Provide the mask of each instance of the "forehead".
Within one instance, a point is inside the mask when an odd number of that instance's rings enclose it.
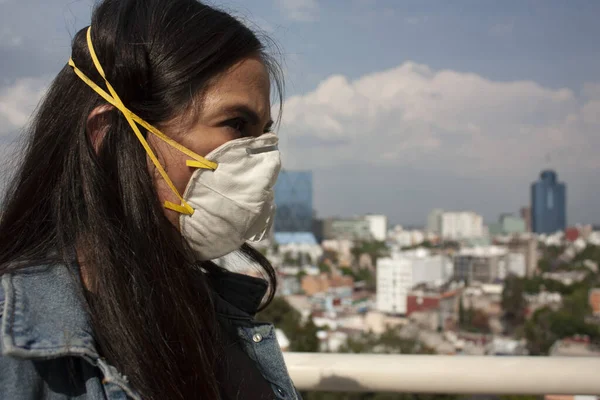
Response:
[[[253,109],[260,115],[268,113],[270,106],[270,79],[269,72],[264,62],[257,56],[243,59],[218,76],[209,86],[204,94],[204,108],[206,112],[212,112],[216,109],[232,105],[243,105]]]

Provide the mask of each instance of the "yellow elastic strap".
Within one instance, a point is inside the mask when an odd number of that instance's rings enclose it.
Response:
[[[186,160],[186,164],[188,167],[197,168],[206,168],[204,162],[200,162],[196,160]]]
[[[89,27],[87,33],[87,43],[92,59],[97,70],[104,80],[106,85],[112,96],[110,95],[95,83],[76,67],[72,59],[69,60],[69,65],[73,68],[75,73],[89,86],[108,102],[121,111],[126,118],[129,124],[152,161],[167,184],[174,194],[179,198],[181,205],[166,201],[164,207],[181,213],[190,215],[194,213],[193,208],[184,200],[175,187],[173,183],[160,163],[136,124],[136,122],[143,127],[168,144],[194,159],[195,160],[188,160],[188,165],[198,168],[212,169],[216,169],[217,164],[202,157],[169,138],[156,128],[139,117],[129,110],[123,103],[112,86],[108,81],[101,65],[95,53],[91,39],[91,27]]]

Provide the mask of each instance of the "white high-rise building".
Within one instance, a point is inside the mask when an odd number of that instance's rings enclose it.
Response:
[[[508,263],[507,268],[506,274],[513,274],[521,278],[527,276],[527,269],[526,258],[524,254],[518,253],[509,253],[507,263]]]
[[[396,259],[402,258],[410,261],[412,270],[412,279],[411,288],[420,284],[437,285],[441,285],[449,280],[453,275],[453,263],[451,259],[441,254],[432,255],[430,251],[423,248],[395,253],[392,257]]]
[[[473,212],[445,212],[441,215],[440,222],[440,233],[442,238],[454,240],[474,238],[478,238],[484,236],[483,217]]]
[[[433,209],[428,216],[427,227],[427,231],[431,233],[440,234],[441,232],[441,218],[444,213],[444,211],[440,209]]]
[[[384,215],[367,215],[363,218],[368,222],[371,233],[374,239],[378,241],[385,241],[387,234],[387,217]]]
[[[450,212],[439,209],[433,209],[428,216],[427,225],[427,232],[438,234],[444,239],[454,240],[476,238],[484,236],[483,218],[474,212],[467,211],[459,212]]]
[[[406,314],[407,308],[407,295],[412,286],[412,263],[407,259],[380,258],[377,263],[377,289],[376,306],[378,310],[385,313],[398,314]]]
[[[393,230],[388,233],[388,238],[391,242],[397,246],[402,247],[406,247],[417,246],[423,243],[425,239],[425,235],[422,231],[416,230]]]
[[[463,248],[453,256],[454,260],[454,279],[467,282],[494,283],[505,278],[507,274],[507,268],[510,268],[509,272],[519,273],[519,270],[524,269],[524,259],[517,259],[509,260],[509,252],[507,248],[498,246],[479,246],[481,247]],[[523,266],[519,265],[523,260]]]
[[[398,314],[405,314],[407,297],[410,290],[416,285],[420,284],[441,285],[453,276],[453,261],[442,255],[432,255],[428,249],[420,249],[393,253],[391,258],[379,259],[377,265],[377,309],[382,312]]]

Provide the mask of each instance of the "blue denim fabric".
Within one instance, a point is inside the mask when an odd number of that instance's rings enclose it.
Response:
[[[96,349],[81,286],[72,268],[65,265],[46,265],[24,268],[2,276],[0,288],[0,400],[43,399],[55,400],[62,399],[108,400],[141,399],[129,384],[127,378],[101,358]],[[221,323],[227,324],[238,336],[245,352],[256,362],[260,372],[271,385],[277,399],[300,399],[288,374],[272,325],[255,322],[252,314],[242,310],[227,301],[226,291],[220,290],[216,302],[217,313]],[[237,274],[229,273],[221,280],[221,289],[227,286],[227,282],[238,282],[247,278]]]

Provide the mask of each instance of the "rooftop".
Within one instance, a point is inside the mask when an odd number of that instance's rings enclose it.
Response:
[[[317,240],[312,232],[278,232],[274,234],[275,242],[281,245],[297,244],[300,245],[313,245],[317,246],[318,244]]]

